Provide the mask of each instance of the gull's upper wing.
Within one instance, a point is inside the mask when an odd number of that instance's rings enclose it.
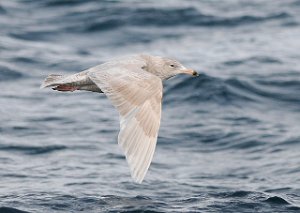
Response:
[[[136,182],[141,183],[144,178],[152,160],[156,144],[160,122],[161,114],[162,86],[162,82],[160,78],[143,70],[143,62],[139,61],[132,61],[132,63],[126,64],[118,64],[99,66],[90,69],[87,76],[103,91],[120,113],[120,130],[118,138],[118,142],[124,152],[130,168],[132,177]]]

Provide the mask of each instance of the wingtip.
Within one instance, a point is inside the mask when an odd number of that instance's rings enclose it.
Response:
[[[139,169],[138,171],[133,169],[132,171],[131,169],[131,176],[135,183],[142,184],[143,181],[145,177],[146,173],[142,174],[138,174]]]
[[[144,179],[139,179],[138,177],[134,177],[132,176],[133,179],[135,183],[140,184],[142,184],[143,180]]]

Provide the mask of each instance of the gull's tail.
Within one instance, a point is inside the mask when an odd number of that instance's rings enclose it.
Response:
[[[83,90],[102,93],[102,92],[99,87],[98,87],[88,78],[86,74],[88,72],[85,71],[71,75],[68,75],[50,74],[44,81],[40,87],[41,88],[52,87],[53,90],[55,90],[63,92],[72,92],[76,90]]]
[[[60,84],[59,80],[63,79],[65,76],[57,74],[52,74],[48,75],[48,76],[41,85],[40,88],[44,88],[54,86],[56,86]]]
[[[52,89],[55,90],[65,92],[70,91],[72,92],[80,88],[77,86],[70,85],[71,82],[66,81],[66,76],[61,75],[57,74],[50,74],[44,81],[40,87],[40,88],[53,87]]]

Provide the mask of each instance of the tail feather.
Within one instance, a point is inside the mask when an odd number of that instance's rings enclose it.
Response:
[[[40,88],[51,87],[51,86],[55,86],[60,84],[61,83],[57,82],[65,77],[63,75],[55,74],[52,74],[48,75],[48,76],[41,85]]]

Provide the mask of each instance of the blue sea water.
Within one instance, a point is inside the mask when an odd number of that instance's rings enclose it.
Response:
[[[72,0],[0,0],[0,213],[35,212],[55,213],[64,212],[300,212],[300,0],[213,0],[168,0],[162,1],[150,0],[112,1]],[[197,78],[178,76],[165,82],[162,121],[155,155],[144,182],[140,185],[132,181],[126,161],[117,144],[117,136],[119,128],[118,114],[103,94],[83,92],[65,93],[38,89],[42,81],[49,73],[71,74],[101,63],[111,58],[140,52],[176,58],[186,66],[196,69],[202,74]]]

